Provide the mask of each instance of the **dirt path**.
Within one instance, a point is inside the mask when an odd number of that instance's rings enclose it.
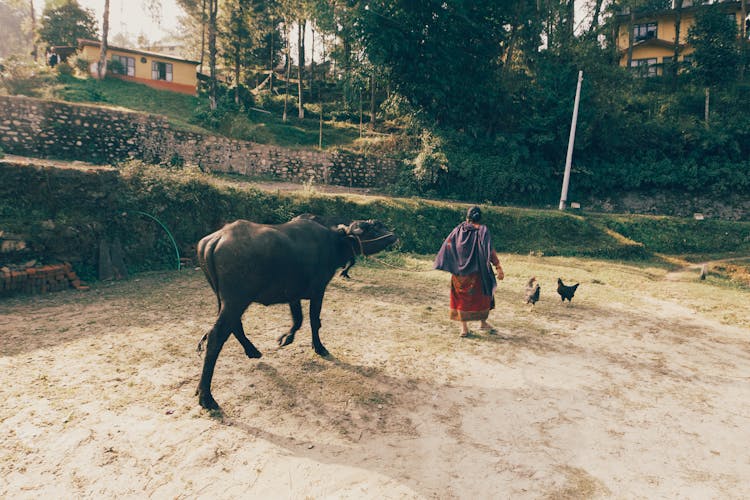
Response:
[[[142,275],[125,282],[95,284],[90,292],[69,291],[45,296],[3,299],[0,303],[0,399],[0,498],[86,497],[223,498],[743,498],[750,496],[750,357],[748,293],[711,279],[665,282],[663,270],[568,259],[502,256],[507,277],[497,294],[498,307],[491,317],[501,334],[458,339],[456,325],[446,319],[447,276],[440,272],[408,273],[371,264],[355,266],[352,281],[333,280],[324,304],[322,339],[334,356],[321,360],[311,350],[307,322],[293,345],[280,350],[273,343],[289,322],[287,308],[253,306],[244,318],[247,332],[265,355],[261,360],[248,360],[235,340],[228,340],[217,366],[213,392],[224,412],[222,417],[200,410],[194,393],[202,362],[194,348],[212,322],[216,303],[202,276],[194,270]],[[572,304],[563,306],[552,290],[556,277],[583,282]],[[522,303],[523,285],[532,269],[542,283],[542,299],[533,310]],[[407,259],[407,268],[429,268],[429,260]]]

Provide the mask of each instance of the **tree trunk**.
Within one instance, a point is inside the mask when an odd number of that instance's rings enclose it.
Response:
[[[209,12],[208,35],[209,63],[210,76],[209,89],[209,102],[211,111],[217,109],[217,80],[216,63],[217,49],[216,40],[217,22],[218,0],[209,0]]]
[[[632,64],[633,46],[634,41],[633,36],[633,29],[635,16],[634,7],[631,6],[630,10],[631,8],[628,24],[628,39],[627,62],[627,68],[630,69]],[[618,35],[619,38],[619,32]]]
[[[342,39],[343,61],[343,68],[344,78],[346,82],[350,77],[350,67],[351,45],[346,35]],[[344,110],[348,112],[349,110],[349,96],[350,86],[345,84],[344,89],[343,98]]]
[[[574,38],[575,32],[575,0],[569,0],[567,6],[568,27],[567,34],[567,40],[571,42]]]
[[[234,67],[235,93],[235,104],[239,106],[240,102],[240,85],[241,63],[241,37],[235,46],[235,63]]]
[[[233,43],[234,49],[234,83],[235,87],[234,92],[234,100],[236,105],[240,106],[240,82],[242,67],[242,49],[246,42],[244,40],[242,36],[242,29],[238,28],[238,35],[236,35],[236,39]],[[245,22],[245,15],[244,6],[242,2],[238,4],[240,24]]]
[[[306,21],[298,21],[297,26],[298,48],[298,119],[304,119],[303,92],[303,80],[305,60],[305,47],[304,43],[306,24]]]
[[[102,27],[102,39],[100,49],[99,62],[97,68],[97,76],[100,81],[106,76],[107,66],[107,59],[109,20],[110,0],[105,0]]]
[[[282,120],[284,122],[288,121],[287,120],[288,98],[289,94],[289,82],[291,71],[290,46],[291,32],[287,30],[287,41],[285,55],[286,60],[285,83],[284,102]],[[285,21],[285,31],[288,27],[288,25]]]
[[[592,25],[590,29],[591,32],[595,32],[599,25],[599,18],[601,14],[601,10],[603,2],[603,0],[596,0],[595,8],[593,14]]]
[[[37,61],[38,53],[37,45],[36,40],[36,17],[33,0],[29,1],[30,6],[31,26],[30,40],[32,48],[31,54],[34,61]]]
[[[314,95],[313,87],[314,83],[314,74],[315,64],[314,60],[315,46],[315,31],[314,26],[311,26],[311,51],[310,70],[308,76],[308,80],[310,101],[313,101]]]
[[[370,78],[371,98],[370,105],[370,122],[369,127],[372,132],[375,127],[376,116],[375,95],[375,82],[374,73],[370,73]]]
[[[673,52],[673,58],[671,68],[672,89],[676,91],[678,84],[678,69],[679,65],[678,58],[680,54],[680,45],[681,23],[682,10],[683,0],[675,0],[675,34]]]
[[[271,33],[270,48],[270,52],[269,71],[270,69],[269,78],[269,91],[270,95],[273,95],[273,89],[275,69],[274,62],[275,47],[274,45],[275,25],[273,17],[271,19]]]
[[[203,72],[204,59],[205,55],[205,45],[206,23],[206,0],[202,0],[201,13],[201,34],[200,55],[199,74]]]
[[[709,87],[705,87],[705,92],[704,116],[705,127],[709,129],[710,123],[709,119],[710,113],[710,91]]]
[[[359,89],[359,137],[362,138],[363,128],[363,90],[361,86]]]
[[[745,80],[745,72],[747,60],[747,48],[748,44],[747,19],[748,13],[747,4],[747,0],[741,0],[741,18],[742,18],[740,30],[740,54],[739,77],[740,82]]]

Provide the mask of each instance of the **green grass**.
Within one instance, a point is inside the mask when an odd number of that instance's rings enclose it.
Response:
[[[111,78],[100,81],[92,79],[61,75],[52,95],[62,100],[123,107],[133,110],[166,116],[173,125],[187,130],[200,130],[206,133],[223,135],[231,138],[287,147],[318,147],[320,122],[317,113],[318,106],[311,106],[306,112],[306,119],[297,119],[296,101],[290,98],[287,110],[288,121],[282,121],[283,97],[277,96],[244,112],[228,112],[212,119],[216,130],[210,129],[196,119],[196,111],[206,112],[208,108],[207,98],[154,89],[142,84]],[[333,147],[350,148],[359,138],[358,125],[328,120],[324,117],[322,143],[324,149]],[[270,113],[260,111],[265,106]]]
[[[189,119],[200,102],[200,98],[178,93],[153,89],[145,85],[111,78],[103,81],[98,81],[88,78],[84,79],[73,77],[61,77],[60,85],[54,91],[55,96],[60,99],[75,102],[82,102],[122,107],[138,111],[165,115],[173,124],[195,128]]]
[[[601,214],[588,216],[589,219],[630,239],[640,242],[653,253],[680,254],[693,261],[702,261],[708,258],[722,258],[743,255],[750,255],[750,222],[714,220],[695,220],[691,218],[684,218],[665,216],[633,215],[608,215]]]

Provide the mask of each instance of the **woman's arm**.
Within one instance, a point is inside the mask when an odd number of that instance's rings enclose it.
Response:
[[[494,249],[491,250],[490,259],[491,263],[496,267],[496,273],[498,280],[504,280],[504,272],[500,264],[499,259]]]

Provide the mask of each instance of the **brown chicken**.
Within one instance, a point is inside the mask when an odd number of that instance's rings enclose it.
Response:
[[[557,293],[561,296],[561,300],[564,302],[566,299],[570,302],[574,296],[579,285],[579,283],[569,286],[564,284],[562,280],[558,277],[558,282]]]
[[[526,292],[526,303],[533,305],[539,300],[540,296],[540,285],[536,281],[536,277],[531,277],[527,283]]]

